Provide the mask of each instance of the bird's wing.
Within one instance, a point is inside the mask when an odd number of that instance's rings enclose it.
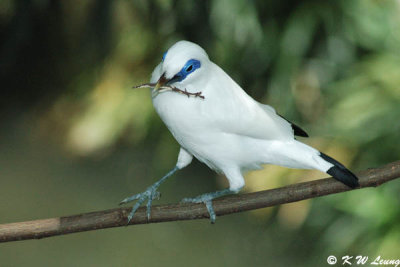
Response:
[[[287,119],[281,115],[277,113],[275,109],[269,105],[263,104],[260,103],[260,105],[266,112],[271,114],[271,116],[277,115],[281,118],[288,122],[291,126],[295,136],[308,137],[310,136],[301,128],[297,125]]]
[[[278,115],[282,118],[286,120],[289,124],[290,123],[292,128],[294,132],[294,135],[302,137],[309,137],[309,135],[301,128],[297,125],[290,121],[284,117],[278,114],[276,115]]]
[[[238,85],[221,69],[215,65],[214,74],[210,79],[214,80],[208,84],[212,84],[205,93],[210,94],[210,98],[205,95],[205,102],[211,102],[203,113],[209,116],[213,116],[214,126],[220,129],[221,131],[259,139],[272,140],[294,140],[294,131],[291,124],[276,113],[274,109],[270,106],[259,103],[245,93],[242,88]]]
[[[259,139],[272,140],[294,140],[294,132],[291,124],[287,121],[278,115],[272,107],[258,103],[255,101],[252,106],[242,107],[231,113],[231,116],[225,117],[225,128],[234,133],[241,135]]]

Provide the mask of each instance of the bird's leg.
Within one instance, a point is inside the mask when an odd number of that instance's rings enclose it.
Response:
[[[174,174],[177,170],[179,170],[178,166],[176,166],[158,181],[152,185],[150,186],[143,192],[126,198],[120,202],[120,206],[122,204],[128,203],[132,201],[137,200],[137,201],[133,207],[128,217],[128,225],[135,213],[142,203],[148,199],[147,202],[147,218],[150,219],[151,215],[151,210],[152,200],[160,197],[160,193],[157,190],[160,185],[169,177]]]
[[[214,192],[206,193],[193,198],[185,198],[180,202],[187,203],[203,203],[206,205],[210,218],[211,223],[214,224],[216,219],[216,215],[212,205],[212,200],[219,197],[227,195],[234,194],[238,193],[241,190],[232,190],[228,188],[226,189]]]

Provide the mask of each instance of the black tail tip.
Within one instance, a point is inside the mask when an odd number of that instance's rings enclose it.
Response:
[[[352,188],[356,188],[360,186],[358,179],[352,172],[347,169],[344,170],[336,166],[333,166],[326,172],[330,175],[337,180],[348,186]]]
[[[325,154],[321,153],[321,157],[325,160],[334,165],[334,166],[330,168],[327,172],[330,175],[337,180],[348,186],[352,188],[355,188],[360,187],[357,176],[355,175],[349,170],[340,163]]]

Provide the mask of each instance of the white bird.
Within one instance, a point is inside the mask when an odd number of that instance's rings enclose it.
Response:
[[[357,177],[337,161],[311,147],[296,140],[295,135],[307,137],[308,135],[300,128],[282,117],[270,106],[259,103],[252,98],[227,74],[218,66],[210,60],[206,52],[198,45],[188,41],[179,41],[165,52],[161,62],[153,71],[150,82],[153,83],[152,100],[155,109],[174,137],[181,146],[176,166],[160,180],[149,187],[142,193],[124,199],[121,204],[137,200],[128,218],[129,222],[140,205],[147,200],[147,215],[150,219],[152,200],[159,196],[157,189],[165,180],[178,170],[182,169],[191,163],[193,156],[217,172],[225,175],[229,182],[229,188],[219,191],[204,194],[194,198],[185,198],[183,202],[205,203],[209,213],[211,222],[215,222],[216,216],[212,206],[212,200],[218,197],[239,192],[245,185],[243,175],[246,171],[260,169],[263,164],[271,164],[300,169],[314,169],[327,173],[348,186],[353,188],[359,186]],[[166,85],[176,90],[165,90]]]

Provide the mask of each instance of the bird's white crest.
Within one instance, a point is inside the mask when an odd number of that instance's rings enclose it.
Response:
[[[161,71],[166,74],[166,78],[171,78],[177,73],[181,70],[185,63],[191,59],[196,59],[200,61],[203,67],[209,62],[209,58],[206,52],[198,45],[188,41],[179,41],[171,47],[166,52],[163,62],[162,66]]]

